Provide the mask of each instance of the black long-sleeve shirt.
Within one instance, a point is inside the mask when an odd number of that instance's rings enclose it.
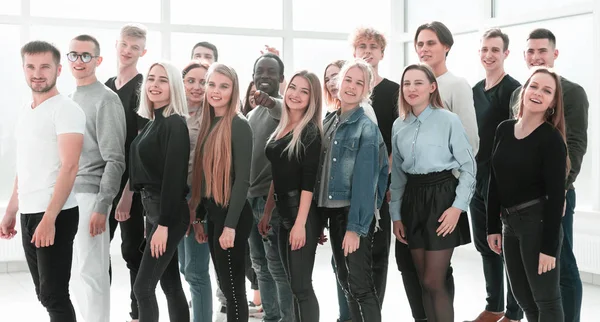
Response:
[[[275,192],[281,194],[295,190],[314,191],[320,159],[321,147],[321,137],[317,127],[314,123],[308,123],[302,132],[300,137],[301,145],[299,156],[294,156],[290,159],[286,149],[292,138],[293,132],[290,132],[278,140],[272,140],[268,142],[265,151],[267,157],[271,163],[271,167]]]
[[[588,114],[589,104],[585,90],[578,84],[570,81],[563,77],[560,77],[563,97],[566,128],[566,135],[568,154],[571,165],[570,170],[565,185],[565,189],[574,189],[574,183],[581,169],[582,161],[587,149],[587,140]],[[517,112],[514,108],[517,104],[521,86],[513,92],[511,99],[511,112],[515,114]]]
[[[394,122],[398,116],[398,103],[400,86],[399,84],[384,78],[381,82],[374,87],[371,97],[372,101],[372,106],[375,112],[377,122],[389,155],[391,154],[392,148],[391,142],[392,138],[392,128]]]
[[[115,92],[119,97],[122,103],[125,112],[126,124],[125,155],[125,160],[126,168],[123,174],[121,185],[121,189],[123,189],[128,179],[129,179],[130,151],[131,144],[138,134],[148,122],[148,120],[138,115],[137,112],[139,105],[140,88],[143,80],[143,74],[138,74],[119,89],[116,88],[116,76],[111,78],[106,81],[105,85]]]
[[[488,234],[496,234],[501,233],[501,225],[500,221],[501,207],[508,208],[544,196],[548,198],[543,211],[543,231],[541,252],[548,255],[555,257],[559,247],[559,233],[565,198],[564,185],[565,187],[567,153],[564,141],[558,130],[549,123],[543,123],[524,139],[517,139],[514,134],[516,120],[507,120],[499,125],[497,130],[492,157],[492,168],[489,185],[487,215],[487,226]]]
[[[154,110],[154,119],[149,122],[131,144],[130,159],[130,187],[135,191],[147,189],[160,194],[160,213],[158,225],[167,226],[176,220],[173,216],[178,216],[188,212],[180,211],[188,191],[187,180],[190,145],[188,128],[184,117],[174,114],[164,118],[163,113],[164,108]]]
[[[482,188],[487,189],[487,181],[489,177],[490,163],[495,133],[499,124],[510,117],[510,103],[511,95],[515,89],[519,87],[520,83],[509,75],[505,75],[501,81],[492,88],[485,90],[485,79],[482,80],[473,87],[473,96],[476,115],[479,139],[479,149],[476,156],[477,166],[477,188]],[[480,187],[480,181],[486,187]]]

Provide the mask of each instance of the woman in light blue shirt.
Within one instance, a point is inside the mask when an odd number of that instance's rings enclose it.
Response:
[[[416,64],[406,67],[402,77],[402,94],[399,100],[400,116],[394,123],[392,131],[392,152],[391,195],[390,212],[393,222],[395,236],[400,241],[408,244],[423,288],[424,307],[429,321],[454,321],[454,315],[451,296],[445,286],[446,274],[455,247],[471,242],[468,218],[466,212],[475,187],[476,166],[471,146],[461,122],[457,115],[443,108],[434,74],[427,65]],[[458,181],[452,171],[459,172]]]

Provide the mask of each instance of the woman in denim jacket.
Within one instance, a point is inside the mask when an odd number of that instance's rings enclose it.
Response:
[[[329,220],[331,243],[337,270],[337,278],[346,295],[354,321],[362,321],[377,322],[381,321],[381,308],[374,286],[371,267],[371,248],[372,238],[376,225],[375,212],[381,205],[387,184],[388,163],[382,136],[377,126],[365,114],[361,105],[368,103],[373,83],[373,74],[370,66],[361,59],[346,63],[340,72],[338,81],[340,109],[326,118],[323,125],[324,133],[319,173],[315,196],[323,216]]]

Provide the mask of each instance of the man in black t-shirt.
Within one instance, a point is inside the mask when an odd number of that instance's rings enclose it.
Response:
[[[122,178],[120,190],[114,200],[109,219],[111,242],[116,229],[120,225],[122,243],[121,248],[123,257],[130,272],[131,297],[131,310],[130,315],[134,322],[139,318],[137,301],[133,292],[133,286],[141,263],[144,240],[144,219],[143,208],[139,194],[135,194],[128,188],[129,170],[129,149],[132,142],[140,130],[144,127],[148,120],[138,115],[139,97],[140,89],[144,76],[138,72],[137,67],[138,60],[146,54],[146,36],[147,32],[144,26],[136,24],[128,24],[121,28],[119,38],[116,42],[116,52],[118,60],[118,75],[107,80],[105,85],[117,93],[125,110],[126,124],[125,156],[126,168]]]
[[[384,58],[384,54],[387,42],[385,36],[378,31],[371,28],[358,28],[355,32],[352,38],[353,52],[354,57],[363,59],[369,63],[373,69],[375,84],[371,98],[373,107],[382,136],[388,152],[388,158],[391,154],[391,133],[393,124],[398,115],[398,103],[399,85],[394,82],[380,76],[378,69],[379,62]],[[387,280],[388,262],[391,239],[391,220],[389,212],[389,198],[384,198],[383,204],[379,212],[380,216],[378,225],[381,229],[375,232],[373,240],[372,252],[373,260],[373,276],[376,289],[381,304],[383,304]]]
[[[517,321],[523,318],[523,313],[513,295],[510,284],[506,284],[506,312],[504,312],[504,278],[505,274],[503,258],[490,249],[487,239],[486,221],[487,217],[486,210],[488,185],[491,166],[490,162],[496,129],[501,122],[509,118],[511,93],[521,84],[504,71],[504,61],[509,53],[508,47],[509,43],[508,36],[497,29],[490,29],[483,34],[479,48],[480,61],[486,72],[486,77],[473,87],[473,95],[479,135],[479,148],[476,158],[477,164],[476,189],[470,204],[471,218],[475,245],[482,257],[484,274],[486,282],[487,304],[485,309],[473,322]]]

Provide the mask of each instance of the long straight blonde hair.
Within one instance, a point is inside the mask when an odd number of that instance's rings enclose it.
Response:
[[[170,102],[163,111],[163,116],[167,117],[173,114],[177,114],[188,118],[188,112],[187,101],[181,73],[177,67],[169,62],[163,61],[161,62],[157,62],[151,65],[145,77],[142,85],[140,89],[140,105],[138,109],[138,114],[142,117],[152,120],[154,119],[154,115],[155,107],[153,103],[149,98],[147,93],[146,86],[148,76],[153,67],[158,65],[163,67],[167,75],[169,84]]]
[[[208,70],[206,79],[209,83],[211,78],[216,72],[232,80],[232,92],[226,112],[222,119],[211,129],[211,125],[215,117],[214,109],[207,100],[208,93],[207,89],[201,109],[200,130],[197,142],[194,159],[192,177],[192,205],[197,206],[200,201],[203,187],[205,188],[204,197],[213,198],[218,205],[224,207],[228,206],[231,194],[232,136],[232,120],[239,112],[239,84],[238,77],[234,69],[223,64],[215,63]]]
[[[290,110],[286,102],[287,91],[290,87],[296,77],[301,77],[307,80],[310,92],[308,105],[300,122],[294,127],[291,141],[289,143],[283,151],[287,151],[288,157],[290,159],[295,156],[297,159],[300,155],[301,149],[304,145],[301,141],[301,135],[304,129],[310,122],[317,126],[319,135],[322,133],[322,124],[321,120],[322,100],[321,85],[317,76],[313,73],[303,70],[296,73],[289,82],[284,95],[284,101],[281,118],[277,127],[270,137],[270,141],[275,140],[280,133],[286,129],[290,122],[289,114]]]

